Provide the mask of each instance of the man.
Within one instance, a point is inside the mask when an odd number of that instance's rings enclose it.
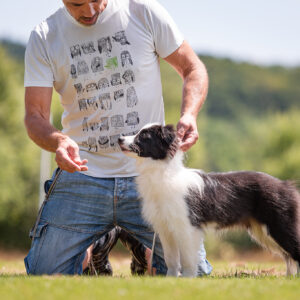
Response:
[[[31,235],[33,239],[32,247],[25,261],[28,274],[81,274],[88,264],[94,261],[85,250],[91,245],[101,253],[105,243],[96,244],[118,226],[145,246],[147,259],[151,250],[153,233],[141,217],[140,200],[137,193],[134,179],[136,175],[134,160],[127,157],[120,151],[116,140],[122,135],[132,135],[147,123],[164,122],[164,113],[159,64],[160,56],[174,67],[184,80],[181,114],[177,127],[183,151],[187,151],[198,139],[196,117],[207,95],[208,79],[205,67],[182,36],[166,11],[155,0],[63,0],[64,6],[33,30],[26,50],[25,65],[25,103],[26,111],[25,122],[30,138],[42,148],[55,153],[59,170],[53,175],[52,183],[40,212],[36,225]],[[64,111],[62,118],[63,132],[58,131],[49,122],[52,91],[53,86],[60,95]],[[167,274],[160,242],[155,243],[153,266],[158,274]],[[202,243],[199,247],[199,273],[209,273],[211,268],[205,257],[205,252]],[[92,256],[98,254],[93,250]]]

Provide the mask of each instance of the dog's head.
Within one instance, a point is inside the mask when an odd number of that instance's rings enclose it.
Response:
[[[176,131],[172,125],[168,125],[164,126],[155,124],[153,125],[148,125],[144,127],[134,136],[121,137],[118,142],[119,142],[120,147],[123,151],[131,156],[138,157],[150,158],[156,160],[162,160],[168,157],[171,158],[174,156],[178,148],[178,141]]]

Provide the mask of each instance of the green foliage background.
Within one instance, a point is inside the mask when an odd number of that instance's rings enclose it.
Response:
[[[200,56],[208,70],[210,81],[209,96],[198,118],[199,142],[186,154],[186,164],[195,168],[200,168],[206,171],[254,170],[267,172],[282,179],[292,179],[297,181],[300,177],[300,68],[267,67],[235,62],[228,59],[219,59],[207,56]],[[34,222],[38,207],[38,190],[40,150],[27,136],[23,123],[24,112],[23,65],[24,46],[3,40],[0,44],[0,190],[0,246],[23,248],[29,247],[28,231]],[[176,124],[180,116],[181,91],[182,83],[181,79],[171,67],[162,60],[161,64],[163,88],[167,123]],[[223,239],[240,250],[249,246],[249,241],[242,235],[226,235]],[[52,110],[54,125],[60,129],[61,109],[57,95],[54,95]]]

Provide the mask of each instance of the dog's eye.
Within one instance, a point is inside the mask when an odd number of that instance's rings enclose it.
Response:
[[[145,132],[146,133],[142,133],[141,137],[144,139],[150,139],[151,138],[150,134]]]

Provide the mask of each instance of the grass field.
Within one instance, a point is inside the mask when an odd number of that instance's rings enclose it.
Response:
[[[131,277],[129,270],[129,257],[111,257],[114,273],[114,278],[79,276],[26,276],[21,256],[16,255],[11,257],[0,256],[0,299],[77,299],[139,299],[143,300],[150,299],[233,299],[265,299],[271,300],[300,299],[300,278],[284,278],[285,266],[280,261],[260,262],[251,261],[246,263],[242,261],[234,262],[211,261],[214,267],[214,272],[210,277],[192,279],[155,277]]]

